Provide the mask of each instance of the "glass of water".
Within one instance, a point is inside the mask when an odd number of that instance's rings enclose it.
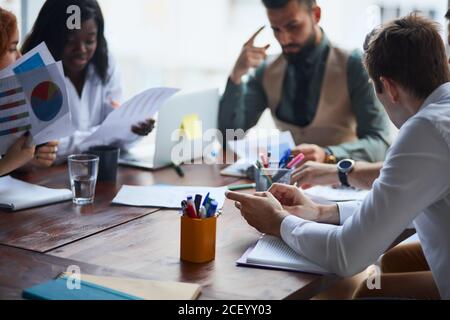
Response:
[[[95,189],[98,171],[99,157],[94,155],[84,154],[77,155],[72,155],[68,157],[68,166],[69,170],[71,187],[73,196],[73,202],[78,205],[92,204],[94,200]]]

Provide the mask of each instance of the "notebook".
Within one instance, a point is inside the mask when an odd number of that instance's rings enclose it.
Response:
[[[328,274],[327,270],[317,265],[298,254],[286,244],[282,239],[272,236],[264,235],[253,248],[249,248],[237,262],[238,265],[247,266],[264,267],[272,269],[276,269],[321,274]]]
[[[81,275],[81,290],[67,288],[67,274],[63,274],[60,278],[55,279],[24,290],[23,295],[24,299],[43,300],[191,300],[195,299],[199,296],[201,289],[200,285],[187,283],[135,279],[86,275]]]
[[[22,210],[23,209],[60,202],[72,199],[72,192],[67,189],[53,189],[28,183],[15,179],[9,176],[0,177],[0,208],[8,209],[12,211]]]

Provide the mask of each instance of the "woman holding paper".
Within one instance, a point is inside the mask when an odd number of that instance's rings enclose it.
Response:
[[[0,176],[7,174],[27,164],[41,166],[50,166],[55,160],[58,142],[54,141],[37,148],[31,145],[31,137],[27,132],[15,142],[8,150],[6,154],[0,160]],[[16,18],[13,13],[0,8],[0,71],[16,61],[21,55],[17,48],[19,40],[19,35]]]
[[[25,41],[21,52],[26,53],[42,42],[46,43],[51,53],[56,60],[62,60],[65,74],[72,117],[72,123],[76,131],[72,136],[61,140],[58,157],[64,157],[69,154],[84,151],[81,142],[93,133],[97,128],[114,109],[119,107],[122,96],[122,91],[119,74],[114,61],[107,48],[107,42],[104,36],[104,19],[99,5],[96,0],[47,0],[42,7],[32,30]],[[154,127],[154,119],[148,119],[137,124],[131,128],[132,132],[140,136],[144,136],[150,133]],[[78,19],[71,20],[71,15],[66,12],[74,6],[78,7],[81,14],[81,24],[70,26],[73,30],[69,29],[70,21],[74,22]]]

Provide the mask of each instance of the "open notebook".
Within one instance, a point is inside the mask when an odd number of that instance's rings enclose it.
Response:
[[[253,248],[249,248],[245,254],[237,261],[237,265],[260,267],[293,271],[296,271],[319,274],[325,274],[329,273],[323,268],[317,265],[298,254],[293,250],[279,238],[271,236],[264,235]]]
[[[72,199],[72,192],[67,189],[53,189],[27,183],[13,178],[9,176],[0,177],[0,208],[2,208],[14,211],[64,201]]]
[[[200,285],[196,284],[176,282],[148,280],[125,278],[97,276],[82,274],[81,277],[80,289],[68,289],[67,284],[68,274],[62,274],[61,277],[24,290],[23,295],[24,299],[45,300],[192,300],[197,298],[201,291]],[[70,284],[75,281],[69,279]]]

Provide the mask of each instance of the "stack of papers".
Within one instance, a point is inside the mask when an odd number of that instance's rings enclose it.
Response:
[[[71,135],[74,129],[71,124],[70,109],[62,63],[54,60],[45,44],[41,44],[0,72],[0,154],[5,154],[8,149],[20,136],[29,131],[33,138],[33,143],[37,145]]]
[[[169,208],[174,209],[181,209],[181,202],[187,198],[187,196],[194,196],[198,194],[202,195],[202,199],[204,199],[209,191],[210,197],[214,199],[218,202],[218,208],[222,208],[225,201],[225,192],[227,191],[227,187],[216,187],[218,188],[208,187],[180,186],[135,186],[123,185],[118,193],[111,203],[117,204],[133,206]]]
[[[305,272],[309,273],[322,274],[330,273],[323,268],[317,265],[298,254],[293,250],[279,238],[271,236],[265,235],[258,242],[254,248],[250,248],[237,262],[237,265],[246,266],[262,267],[274,269]]]
[[[9,176],[0,178],[0,207],[14,211],[64,201],[72,199],[72,192],[67,189],[52,189],[24,182],[13,178]]]

